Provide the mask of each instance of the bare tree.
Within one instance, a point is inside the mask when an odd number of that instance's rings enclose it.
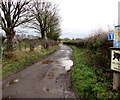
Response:
[[[61,28],[56,25],[57,26],[53,26],[48,29],[47,36],[50,40],[51,39],[58,41],[57,40],[61,34],[60,35],[61,31]]]
[[[35,19],[31,24],[30,28],[32,28],[36,30],[36,33],[37,31],[40,35],[41,34],[42,39],[45,39],[48,35],[46,34],[52,33],[50,32],[55,33],[56,33],[57,28],[58,29],[60,30],[59,26],[58,28],[60,21],[60,17],[58,15],[58,10],[56,5],[54,5],[50,2],[43,0],[38,0],[40,1],[36,0],[38,1],[34,1],[34,9],[32,10],[33,16],[34,14]]]
[[[11,0],[3,0],[1,1],[0,12],[0,26],[2,29],[3,30],[4,30],[6,34],[7,42],[6,51],[8,52],[12,52],[13,50],[13,44],[12,40],[14,37],[16,33],[15,31],[15,27],[17,27],[31,20],[32,19],[30,13],[29,15],[29,11],[30,7],[29,9],[28,5],[30,2],[30,0],[29,1],[25,0],[15,0],[17,1]]]

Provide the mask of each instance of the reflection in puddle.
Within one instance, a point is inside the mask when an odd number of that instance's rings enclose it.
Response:
[[[53,62],[55,61],[50,60],[46,60],[41,62],[43,63],[41,64],[48,64]]]
[[[59,50],[62,51],[66,51],[64,50]]]
[[[64,58],[59,59],[59,61],[69,60],[69,58],[68,57],[64,57]]]
[[[67,61],[62,61],[61,64],[63,66],[65,66],[65,69],[66,71],[70,70],[71,66],[73,65],[73,61],[71,60],[65,60]]]
[[[68,59],[68,57],[64,57],[66,58],[62,58],[58,60],[59,64],[60,64],[65,67],[65,69],[66,71],[70,70],[71,66],[73,65],[73,61]]]
[[[70,53],[69,49],[68,51],[67,49],[67,53]]]

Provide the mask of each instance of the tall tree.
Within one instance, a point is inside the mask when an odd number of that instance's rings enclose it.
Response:
[[[54,26],[49,27],[47,34],[47,37],[50,39],[57,40],[61,34],[59,33],[61,33],[61,29],[60,26],[56,25]]]
[[[6,51],[8,52],[12,52],[13,50],[13,44],[12,40],[14,37],[16,33],[15,30],[15,28],[31,20],[31,16],[29,12],[30,7],[29,9],[28,5],[30,2],[30,0],[29,1],[25,0],[15,0],[17,1],[11,0],[1,0],[0,11],[0,27],[3,28],[1,29],[5,31],[7,40]]]
[[[48,35],[48,33],[53,32],[54,34],[56,29],[54,28],[58,28],[60,22],[60,18],[58,14],[58,10],[56,5],[54,5],[50,2],[43,0],[37,0],[33,2],[34,6],[34,9],[32,10],[33,16],[34,14],[35,19],[31,24],[30,28],[32,28],[36,30],[36,33],[37,31],[40,35],[41,34],[42,39],[46,38]],[[60,28],[59,29],[60,31]]]

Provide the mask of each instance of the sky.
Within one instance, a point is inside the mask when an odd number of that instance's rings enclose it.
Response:
[[[59,13],[62,19],[61,25],[62,31],[61,39],[62,38],[83,38],[88,36],[94,31],[101,28],[104,30],[108,30],[109,28],[114,29],[114,26],[118,24],[118,3],[120,0],[50,0],[53,2],[57,4],[58,4],[60,11]]]
[[[114,26],[118,24],[118,3],[120,0],[48,0],[58,5],[59,10],[59,14],[61,17],[62,21],[61,23],[62,33],[60,37],[63,38],[83,38],[87,37],[91,34],[96,30],[100,29],[101,27],[104,30],[108,30],[108,28],[114,29]],[[28,30],[30,31],[26,34],[32,34],[35,32],[32,30]]]

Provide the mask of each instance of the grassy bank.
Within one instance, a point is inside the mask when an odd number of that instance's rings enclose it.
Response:
[[[14,56],[13,58],[9,60],[10,59],[5,59],[3,56],[2,62],[3,66],[2,67],[2,78],[4,78],[19,71],[27,66],[28,66],[38,61],[39,61],[44,57],[49,54],[54,52],[58,47],[59,46],[54,46],[52,47],[48,50],[46,50],[42,48],[39,47],[35,49],[36,50],[29,52],[31,51],[16,51],[14,52]]]
[[[76,46],[71,46],[74,50],[74,66],[72,68],[72,75],[73,89],[78,96],[82,98],[85,98],[91,100],[101,99],[99,100],[113,99],[120,98],[120,91],[113,91],[112,88],[112,84],[111,80],[109,80],[105,77],[110,74],[106,74],[102,69],[95,67],[91,66],[90,61],[91,61],[89,57],[90,55],[90,51],[87,50],[89,49],[80,48],[74,47]]]

